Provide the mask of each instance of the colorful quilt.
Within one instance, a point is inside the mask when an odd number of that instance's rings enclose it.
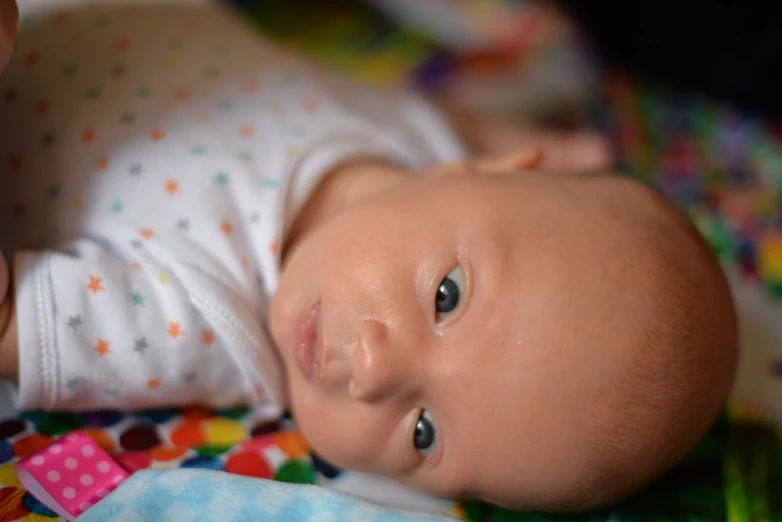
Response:
[[[35,412],[0,422],[0,522],[26,521],[43,522],[56,519],[56,515],[23,488],[12,469],[14,462],[44,447],[60,436],[77,429],[91,437],[130,472],[151,468],[202,468],[293,483],[332,485],[349,473],[329,465],[310,452],[305,441],[288,420],[278,423],[255,423],[250,412],[242,408],[217,411],[196,407],[177,410],[156,410],[128,413],[101,411],[76,414]],[[556,516],[516,512],[478,503],[444,504],[441,513],[472,522],[591,522],[595,521],[648,522],[666,521],[697,522],[782,522],[782,432],[756,412],[734,406],[726,411],[703,442],[682,464],[644,491],[618,506],[582,515]]]

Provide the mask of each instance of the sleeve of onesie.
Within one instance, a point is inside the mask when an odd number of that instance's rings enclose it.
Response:
[[[277,362],[260,360],[271,355],[256,344],[266,339],[259,314],[227,284],[209,275],[210,271],[171,254],[171,248],[156,247],[150,231],[142,231],[139,239],[131,242],[139,248],[121,251],[104,240],[91,238],[76,239],[59,251],[22,252],[16,255],[16,291],[20,352],[20,409],[144,408],[199,403],[220,407],[249,402],[268,409],[270,415],[279,414],[281,383],[268,381],[276,372],[261,373],[253,369],[273,367]]]

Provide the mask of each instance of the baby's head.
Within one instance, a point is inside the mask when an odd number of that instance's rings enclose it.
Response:
[[[299,426],[316,451],[335,465],[388,475],[414,487],[450,496],[469,496],[512,507],[562,510],[581,509],[613,501],[638,489],[677,462],[698,441],[718,413],[732,382],[737,344],[734,311],[718,262],[687,220],[652,191],[620,177],[542,174],[531,170],[538,158],[531,151],[496,160],[445,166],[416,178],[373,161],[348,166],[331,188],[328,180],[315,196],[324,200],[302,227],[294,225],[278,291],[272,303],[271,326],[285,363],[291,402]]]

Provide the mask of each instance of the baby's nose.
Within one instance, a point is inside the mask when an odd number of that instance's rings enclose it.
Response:
[[[403,354],[396,350],[390,340],[389,327],[381,321],[374,319],[370,319],[361,322],[358,329],[359,345],[352,354],[350,362],[351,378],[349,385],[349,393],[355,400],[368,402],[378,400],[401,391],[409,372]]]

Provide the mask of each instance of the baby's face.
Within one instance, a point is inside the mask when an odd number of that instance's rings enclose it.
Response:
[[[617,342],[590,343],[610,332],[610,338],[622,339],[624,326],[613,321],[625,305],[605,283],[609,279],[598,256],[590,253],[602,223],[586,220],[576,193],[551,177],[530,173],[511,176],[446,175],[414,180],[348,208],[303,237],[290,251],[272,307],[271,326],[285,364],[293,411],[302,431],[318,453],[336,465],[390,476],[412,486],[449,496],[469,495],[504,504],[533,503],[551,491],[570,488],[591,465],[593,454],[583,435],[601,415],[595,403],[610,375],[624,361]],[[591,343],[590,350],[575,347]]]

